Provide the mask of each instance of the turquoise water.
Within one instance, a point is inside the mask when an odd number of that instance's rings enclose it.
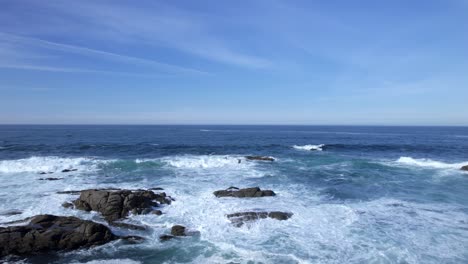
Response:
[[[21,259],[23,263],[314,263],[468,263],[468,174],[459,170],[461,166],[468,165],[468,128],[458,127],[252,126],[0,126],[0,223],[44,213],[75,216],[104,223],[98,214],[65,209],[60,206],[63,202],[73,200],[76,196],[56,194],[57,191],[112,187],[131,189],[161,187],[176,200],[173,204],[162,208],[163,216],[150,215],[130,216],[127,222],[149,226],[147,232],[112,228],[115,233],[140,235],[146,238],[144,244],[132,245],[117,242],[90,249]],[[292,212],[294,217],[286,221],[267,219],[239,228],[232,226],[225,214],[248,210],[271,210]],[[211,192],[230,186],[245,187],[257,186],[275,191],[278,196],[252,199],[215,198]],[[157,238],[175,224],[183,224],[200,235],[162,243]],[[264,155],[276,158],[275,162],[237,162],[246,155]],[[53,177],[65,177],[59,181],[39,181],[39,171],[54,171]],[[78,168],[77,172],[66,174],[59,172],[67,168]],[[4,215],[12,211],[20,211],[19,215]]]

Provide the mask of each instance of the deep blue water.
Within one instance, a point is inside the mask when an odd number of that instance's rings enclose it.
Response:
[[[129,245],[118,242],[92,249],[23,259],[27,263],[46,261],[56,263],[100,261],[134,263],[438,263],[468,263],[468,174],[459,169],[468,163],[468,127],[288,126],[0,126],[0,222],[11,221],[42,213],[76,216],[103,222],[99,215],[61,208],[61,203],[75,199],[73,195],[58,195],[57,191],[104,187],[138,188],[162,187],[177,200],[163,209],[163,215],[129,216],[128,222],[150,226],[149,231],[133,231],[112,228],[118,234],[136,234],[147,238],[143,244]],[[231,225],[224,215],[245,210],[279,210],[294,213],[288,221],[264,220],[238,228]],[[216,199],[211,192],[230,186],[247,187],[255,186],[276,191],[278,196],[252,199]],[[195,231],[200,235],[162,243],[157,239],[175,224],[182,224]],[[238,163],[246,155],[262,155],[275,157],[275,162],[255,162],[244,160]],[[41,171],[50,171],[65,178],[60,181],[39,181]],[[61,169],[78,168],[77,173],[61,174]],[[21,215],[7,216],[1,212],[21,211]]]

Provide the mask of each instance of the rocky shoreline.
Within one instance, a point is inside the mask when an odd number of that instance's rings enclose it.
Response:
[[[62,207],[72,210],[93,211],[99,213],[109,226],[103,224],[70,216],[39,215],[20,220],[1,224],[10,226],[0,227],[0,257],[12,256],[25,256],[49,253],[59,251],[68,251],[102,245],[117,240],[123,240],[131,244],[145,239],[138,236],[120,236],[113,233],[109,227],[110,226],[136,231],[145,231],[147,227],[120,222],[130,215],[150,214],[159,215],[164,214],[158,207],[170,205],[174,199],[158,188],[132,190],[111,188],[101,189],[92,189],[77,191],[62,191],[57,194],[80,195],[76,200],[63,202]],[[225,216],[236,227],[262,219],[269,218],[279,220],[287,220],[294,214],[287,212],[247,211],[249,212],[234,212]],[[235,198],[257,198],[277,195],[271,190],[262,190],[258,187],[246,188],[229,187],[228,189],[215,191],[214,196],[218,198],[226,197]],[[168,234],[161,235],[160,240],[165,241],[180,237],[192,236],[201,233],[189,229],[181,225],[174,225]]]

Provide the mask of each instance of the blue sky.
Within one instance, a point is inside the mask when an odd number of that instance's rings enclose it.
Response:
[[[0,0],[0,123],[93,124],[275,124],[468,125],[468,0],[387,1],[382,0],[356,1],[280,1],[274,0],[250,1],[47,1]]]

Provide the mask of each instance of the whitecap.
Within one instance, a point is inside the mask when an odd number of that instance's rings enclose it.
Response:
[[[439,161],[437,161],[429,159],[416,159],[409,157],[400,157],[396,162],[401,164],[414,166],[431,168],[444,169],[459,169],[464,166],[468,164],[468,162],[456,163],[447,163]]]
[[[298,145],[294,145],[293,148],[299,150],[305,150],[309,151],[313,150],[320,151],[324,150],[322,148],[326,145],[322,144],[318,144],[320,145],[301,145],[303,146]]]
[[[98,169],[98,165],[100,161],[90,158],[81,157],[73,158],[67,158],[52,156],[48,156],[42,157],[34,156],[29,158],[12,160],[4,160],[0,161],[0,173],[9,173],[32,172],[56,172],[60,171],[64,169],[76,169],[79,171],[92,171]]]
[[[162,161],[170,166],[178,168],[186,168],[191,169],[198,168],[202,168],[206,169],[211,168],[223,168],[227,167],[236,168],[244,168],[252,163],[243,162],[244,157],[240,156],[222,155],[185,155],[181,156],[177,156],[162,158],[161,161]]]
[[[89,264],[112,264],[116,263],[129,264],[140,264],[141,262],[126,258],[127,259],[112,259],[98,260],[94,260],[86,262],[84,263]],[[73,264],[78,263],[83,263],[81,262],[72,262]]]

